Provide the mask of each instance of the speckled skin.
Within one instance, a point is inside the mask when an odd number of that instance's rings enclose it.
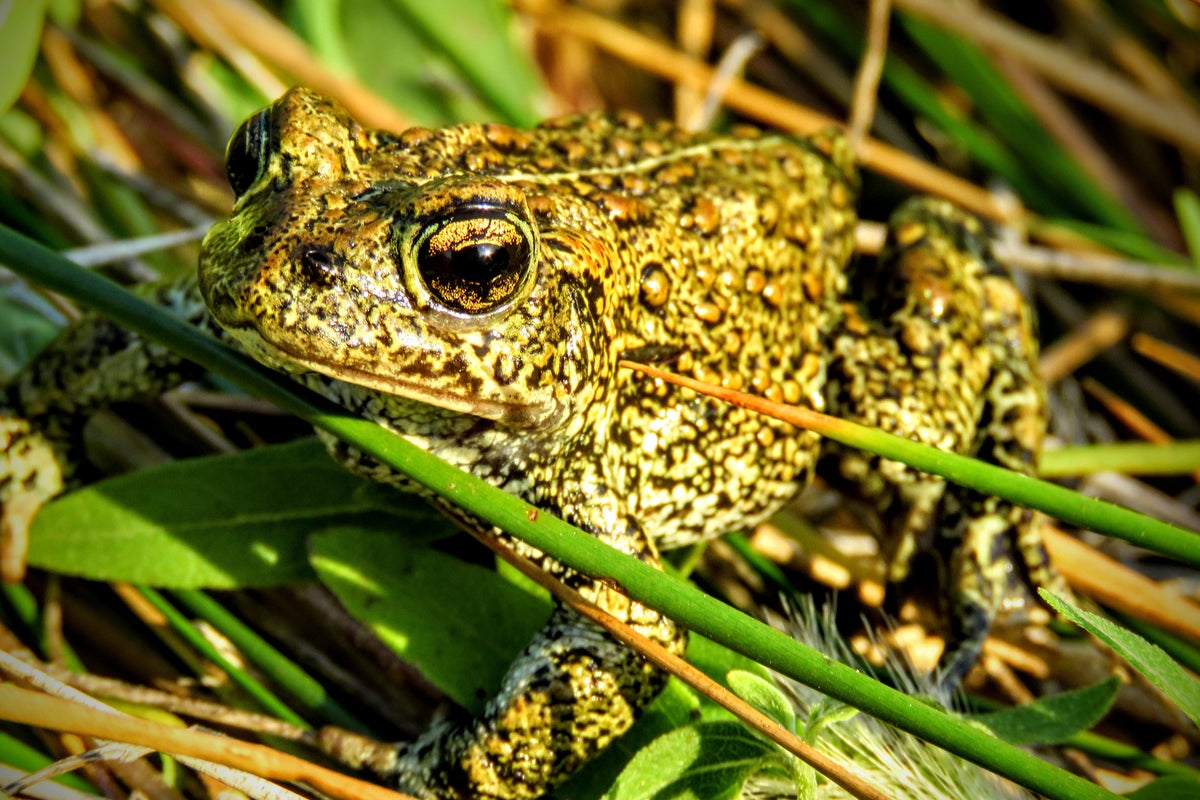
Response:
[[[975,452],[1026,471],[1040,445],[1043,409],[1034,375],[1028,313],[1012,285],[991,268],[975,221],[942,203],[921,200],[899,212],[885,265],[871,275],[851,275],[857,177],[848,148],[836,133],[807,140],[745,130],[731,136],[692,134],[629,116],[568,117],[525,132],[497,125],[386,133],[364,130],[331,100],[296,89],[245,124],[231,142],[228,169],[238,200],[231,217],[211,230],[200,257],[200,290],[215,321],[248,353],[440,456],[654,564],[657,552],[761,521],[809,481],[818,464],[817,436],[616,367],[621,357],[658,362],[696,378],[843,415],[960,452]],[[655,670],[562,608],[513,666],[500,693],[477,719],[432,730],[385,766],[403,790],[431,798],[536,798],[625,731],[663,684]],[[1045,576],[1037,531],[1028,515],[992,498],[976,497],[897,465],[827,447],[825,473],[877,503],[894,546],[892,578],[902,579],[916,540],[940,517],[957,648],[947,665],[955,675],[970,662],[995,613],[1011,595],[1012,563]],[[684,633],[659,615],[521,545],[516,545],[602,606],[674,651],[683,649]],[[399,486],[406,481],[335,441],[334,455],[357,470]],[[36,380],[26,377],[10,393],[8,406],[20,408]],[[186,314],[201,318],[187,299],[174,299]]]

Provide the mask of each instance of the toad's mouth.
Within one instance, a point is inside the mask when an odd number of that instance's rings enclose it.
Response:
[[[548,399],[541,401],[508,401],[481,397],[466,390],[458,391],[438,386],[429,376],[417,377],[374,370],[370,371],[348,364],[317,358],[310,353],[300,353],[285,342],[273,340],[252,323],[229,325],[222,323],[222,327],[239,345],[241,349],[257,361],[275,370],[290,374],[312,372],[341,382],[453,412],[467,414],[495,421],[511,427],[528,429],[552,427],[562,416],[557,405]]]

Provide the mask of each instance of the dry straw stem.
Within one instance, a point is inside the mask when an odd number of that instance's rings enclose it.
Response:
[[[1138,333],[1133,336],[1131,343],[1135,351],[1184,376],[1200,381],[1200,358],[1144,333]]]
[[[1110,288],[1129,289],[1148,292],[1200,293],[1200,272],[1161,266],[1093,252],[1071,252],[1055,250],[1014,242],[993,241],[993,253],[1002,262],[1037,276],[1103,285]],[[1047,227],[1038,234],[1057,234],[1065,229]]]
[[[1051,385],[1065,378],[1106,350],[1122,341],[1128,334],[1130,327],[1128,316],[1122,311],[1109,309],[1101,311],[1091,316],[1082,325],[1077,325],[1067,334],[1043,350],[1038,365],[1040,376],[1047,385]]]
[[[534,15],[543,30],[579,38],[644,70],[678,84],[706,90],[715,79],[716,69],[701,61],[687,56],[670,46],[600,15],[575,7],[521,0],[514,5]],[[859,154],[863,165],[920,190],[940,195],[978,214],[994,219],[1004,219],[1008,208],[987,191],[897,149],[873,139],[865,139]],[[724,101],[727,106],[778,129],[807,134],[830,127],[843,127],[839,121],[811,110],[776,94],[739,79],[730,81]]]
[[[820,751],[812,747],[678,656],[671,653],[655,642],[635,631],[600,608],[523,557],[512,551],[493,537],[477,534],[478,539],[511,565],[579,614],[602,627],[617,640],[637,651],[657,667],[675,676],[732,713],[753,729],[771,740],[827,777],[859,800],[888,800],[887,796]]]
[[[0,685],[0,708],[5,719],[11,722],[148,747],[178,756],[189,756],[236,768],[264,778],[301,783],[336,797],[369,800],[404,800],[408,796],[321,767],[304,760],[263,746],[193,730],[176,728],[143,719],[99,711],[65,700],[9,685]]]
[[[891,0],[870,0],[866,45],[856,77],[850,117],[849,136],[852,147],[857,152],[862,149],[862,143],[871,127],[876,105],[878,87],[887,53],[888,32],[891,13]]]
[[[1103,604],[1167,630],[1192,639],[1200,638],[1200,608],[1183,595],[1156,582],[1114,560],[1052,526],[1045,526],[1044,540],[1055,566],[1074,588]]]
[[[1094,379],[1089,377],[1083,379],[1081,383],[1083,389],[1105,407],[1106,411],[1123,424],[1136,435],[1149,442],[1159,444],[1167,444],[1175,440],[1172,437],[1132,404],[1117,395]],[[1193,478],[1200,483],[1200,471],[1191,472]]]
[[[1098,63],[1065,50],[1060,43],[1022,29],[1001,16],[982,7],[972,6],[969,11],[961,6],[936,0],[896,0],[897,7],[932,20],[942,28],[959,34],[981,45],[1016,59],[1043,75],[1048,82],[1127,121],[1194,155],[1200,155],[1200,114],[1189,103],[1164,103],[1128,80],[1122,75]]]
[[[1092,377],[1084,377],[1081,382],[1082,389],[1104,406],[1105,410],[1136,435],[1152,443],[1167,443],[1173,441],[1171,436],[1132,404],[1122,398]]]
[[[1074,12],[1074,21],[1082,27],[1091,39],[1100,43],[1109,53],[1114,62],[1118,63],[1149,91],[1167,103],[1191,102],[1188,95],[1179,85],[1169,71],[1162,66],[1162,60],[1141,45],[1139,41],[1124,30],[1103,3],[1092,0],[1063,0],[1063,4]]]
[[[314,738],[310,731],[268,715],[251,712],[210,701],[87,673],[73,673],[52,663],[36,662],[36,668],[66,685],[84,692],[127,703],[149,707],[228,728],[233,728],[311,744]]]

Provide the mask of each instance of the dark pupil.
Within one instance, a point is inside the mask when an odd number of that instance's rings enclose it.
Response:
[[[262,110],[243,122],[230,140],[226,154],[226,173],[231,187],[238,197],[242,196],[262,174],[265,169],[270,142],[269,110]]]
[[[509,250],[502,246],[489,243],[468,246],[454,251],[449,255],[451,262],[450,269],[469,281],[472,277],[481,284],[489,285],[496,279],[502,276],[510,260]]]
[[[418,256],[418,265],[429,291],[444,305],[457,310],[476,313],[488,310],[502,303],[514,294],[529,258],[529,247],[523,239],[514,238],[503,243],[489,242],[471,242],[437,251],[428,239],[421,247]]]

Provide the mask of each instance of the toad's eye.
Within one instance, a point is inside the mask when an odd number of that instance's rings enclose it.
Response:
[[[415,252],[415,265],[421,280],[434,300],[449,310],[469,314],[478,314],[494,310],[515,295],[532,266],[534,249],[532,232],[528,224],[510,209],[502,206],[464,206],[427,224],[417,237]]]
[[[241,197],[262,175],[266,169],[271,143],[271,129],[269,108],[256,113],[241,124],[228,143],[226,154],[226,173],[230,184],[236,196]]]

